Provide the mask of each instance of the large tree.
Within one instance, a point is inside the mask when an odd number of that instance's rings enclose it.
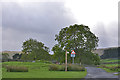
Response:
[[[77,51],[79,49],[81,49],[82,52],[82,50],[85,51],[91,51],[95,49],[98,45],[97,42],[98,44],[98,37],[94,36],[96,35],[91,32],[89,27],[84,25],[80,25],[74,24],[76,25],[71,25],[68,27],[61,29],[61,30],[58,35],[55,35],[56,39],[54,40],[57,40],[59,45],[61,45],[61,47],[67,50],[73,50],[73,49]]]
[[[53,46],[55,47],[52,48],[53,53],[54,51],[53,58],[54,59],[59,62],[64,62],[65,58],[64,60],[65,53],[64,55],[65,51],[66,50],[64,50],[57,44]]]
[[[25,54],[22,55],[22,59],[30,60],[37,59],[48,59],[49,55],[49,48],[45,46],[42,42],[40,42],[35,39],[30,38],[30,39],[25,41],[24,43],[23,41],[23,47],[22,45],[23,50],[21,51]]]
[[[57,53],[57,57],[59,53],[59,58],[60,56],[60,52],[58,53],[56,52],[58,49],[59,48],[62,50],[65,50],[70,51],[75,50],[76,54],[75,61],[81,62],[85,63],[85,59],[87,60],[88,58],[92,60],[91,61],[93,60],[94,63],[95,58],[93,58],[94,54],[90,52],[95,49],[96,49],[96,48],[98,45],[98,41],[99,41],[98,37],[94,36],[96,35],[91,32],[89,27],[84,25],[73,24],[75,25],[71,25],[68,27],[62,28],[58,35],[55,35],[56,38],[55,39],[58,43],[59,47],[56,48],[55,48],[56,46],[53,47],[54,55],[56,55]],[[67,58],[70,60],[71,60],[71,58]],[[94,59],[89,58],[91,57]]]

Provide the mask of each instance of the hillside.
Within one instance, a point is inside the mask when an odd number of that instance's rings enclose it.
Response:
[[[117,48],[119,47],[111,47],[107,48],[100,48],[93,51],[91,52],[96,53],[100,56],[104,54],[104,50]]]
[[[108,48],[100,48],[93,51],[91,52],[98,54],[100,56],[104,54],[104,50],[117,48],[119,47],[110,47]],[[10,57],[11,60],[12,58],[12,56],[17,53],[21,54],[23,52],[21,51],[2,51],[2,53],[8,53]]]
[[[13,57],[12,58],[13,55],[19,53],[17,54],[21,54],[23,52],[21,51],[2,51],[2,53],[8,53],[9,54],[9,58],[12,59]]]

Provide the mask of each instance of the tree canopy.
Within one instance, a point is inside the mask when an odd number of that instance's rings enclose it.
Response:
[[[95,59],[99,59],[98,58],[99,57],[91,52],[92,50],[96,49],[96,48],[98,45],[98,41],[99,41],[98,37],[94,36],[96,35],[91,32],[89,27],[84,25],[73,24],[75,25],[71,25],[68,27],[62,28],[58,35],[55,35],[55,40],[59,43],[53,47],[52,51],[54,52],[54,57],[55,55],[56,59],[58,59],[57,57],[64,59],[64,57],[61,57],[65,54],[65,50],[69,51],[70,53],[73,49],[76,53],[75,61],[78,62],[82,62],[84,63],[89,61],[87,59],[91,60],[92,62],[90,63],[95,62]],[[69,61],[71,61],[71,58],[69,53],[68,56]],[[64,53],[64,54],[62,53],[63,51]],[[95,58],[96,56],[97,58]]]
[[[68,27],[61,29],[61,30],[58,35],[55,35],[56,38],[54,39],[59,42],[57,43],[60,44],[62,48],[69,50],[73,50],[74,48],[74,50],[83,49],[85,51],[90,51],[95,49],[98,45],[97,42],[98,44],[98,37],[94,36],[96,35],[91,32],[89,27],[84,25],[80,25],[74,24],[76,25],[71,25]]]
[[[9,58],[9,54],[7,53],[2,53],[2,61],[8,61]]]
[[[49,55],[50,56],[49,52],[49,48],[45,46],[42,42],[40,42],[35,39],[30,38],[30,39],[25,41],[24,43],[23,41],[23,47],[22,45],[23,50],[21,51],[25,54],[22,55],[22,59],[29,60],[31,60],[40,59],[38,60],[43,59],[48,59]]]

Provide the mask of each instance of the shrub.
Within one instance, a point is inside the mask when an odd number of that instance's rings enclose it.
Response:
[[[51,63],[53,62],[48,61],[44,61],[44,63],[52,64]]]
[[[2,64],[2,67],[5,68],[8,66],[6,64]]]
[[[60,69],[58,70],[62,71],[65,71],[65,65],[61,65]]]
[[[83,66],[75,65],[68,65],[67,68],[68,71],[85,71],[85,68]],[[65,65],[57,65],[53,64],[55,65],[50,65],[49,68],[50,71],[65,71]]]
[[[49,71],[59,71],[61,69],[56,65],[50,65],[49,67]]]
[[[7,72],[28,72],[28,68],[26,67],[20,66],[22,67],[14,66],[6,66]]]
[[[110,70],[115,71],[119,71],[119,66],[114,66],[116,67],[110,67]]]
[[[73,65],[68,65],[68,71],[85,71],[85,68],[83,66],[75,65],[71,64]]]

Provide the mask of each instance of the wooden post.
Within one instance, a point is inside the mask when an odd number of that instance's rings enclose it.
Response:
[[[65,70],[67,73],[67,52],[66,50],[65,57]]]
[[[73,63],[71,64],[74,64],[74,56],[73,59]]]

